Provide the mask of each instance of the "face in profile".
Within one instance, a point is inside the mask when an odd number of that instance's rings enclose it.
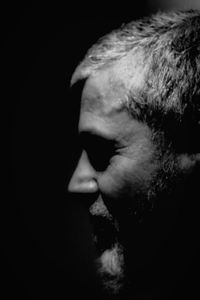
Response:
[[[99,71],[87,79],[82,92],[79,123],[78,128],[82,149],[81,155],[68,186],[69,192],[79,194],[80,199],[89,199],[89,211],[94,230],[93,235],[93,240],[96,251],[96,257],[95,261],[97,272],[102,281],[104,288],[113,293],[117,293],[123,285],[126,267],[126,253],[130,244],[134,242],[134,221],[139,206],[144,206],[150,203],[156,196],[156,186],[161,180],[160,176],[163,163],[159,147],[155,144],[152,131],[147,124],[133,118],[123,105],[127,98],[128,85],[130,81],[127,74],[127,68],[117,66]],[[132,77],[132,89],[138,90],[142,88],[144,77],[144,72],[136,63]]]

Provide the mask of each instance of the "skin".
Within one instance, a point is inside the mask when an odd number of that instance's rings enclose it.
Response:
[[[123,105],[128,96],[128,91],[130,87],[136,92],[142,88],[145,80],[145,68],[139,63],[136,56],[131,62],[127,59],[111,67],[96,72],[87,79],[82,92],[79,124],[78,128],[80,139],[82,143],[82,152],[76,168],[69,183],[68,192],[79,194],[80,198],[89,199],[89,211],[94,227],[94,244],[97,250],[97,255],[95,260],[97,271],[105,289],[114,294],[118,294],[123,285],[126,247],[123,233],[134,229],[131,222],[137,212],[137,204],[142,199],[147,202],[155,197],[155,182],[159,182],[164,159],[159,148],[153,141],[153,132],[147,125],[132,118]],[[173,167],[175,158],[170,156]],[[72,79],[74,85],[78,79]],[[186,161],[185,156],[180,162]],[[76,72],[73,78],[78,78]],[[187,163],[191,161],[187,157]]]

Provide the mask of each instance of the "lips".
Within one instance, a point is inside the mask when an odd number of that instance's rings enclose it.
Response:
[[[119,225],[115,218],[111,215],[104,203],[100,196],[94,204],[89,208],[90,214],[90,218],[93,229],[93,241],[97,256],[95,262],[97,274],[100,279],[102,286],[103,290],[110,294],[116,294],[120,291],[123,286],[124,274],[124,257],[123,248],[119,240]]]
[[[99,216],[91,216],[91,220],[93,228],[93,241],[97,251],[100,256],[106,249],[108,249],[112,248],[115,243],[116,243],[118,234],[116,226],[113,222],[105,217]]]
[[[89,209],[91,222],[93,229],[93,239],[94,245],[97,251],[97,254],[100,255],[107,249],[111,249],[116,242],[117,242],[118,234],[118,227],[117,223],[114,219],[113,217],[108,210],[101,196],[99,194],[99,196]]]

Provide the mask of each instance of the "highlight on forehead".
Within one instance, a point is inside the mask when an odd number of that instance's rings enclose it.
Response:
[[[110,113],[121,110],[126,98],[127,98],[128,92],[123,81],[114,76],[107,71],[107,72],[100,73],[95,76],[88,79],[83,90],[82,96],[82,100],[81,104],[84,110],[91,111],[95,111],[101,113]]]
[[[120,111],[130,108],[130,102],[133,114],[134,102],[137,102],[136,115],[138,115],[138,102],[144,102],[139,95],[141,91],[144,92],[145,80],[147,72],[148,64],[145,64],[142,60],[142,53],[132,53],[123,58],[111,66],[102,69],[98,69],[87,77],[83,77],[82,78],[83,74],[76,75],[76,82],[85,79],[85,84],[82,90],[81,107],[85,110],[91,112],[96,111],[97,114],[109,114],[113,112]],[[77,71],[76,69],[75,75]]]

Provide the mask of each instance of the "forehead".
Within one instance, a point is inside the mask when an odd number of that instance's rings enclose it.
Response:
[[[90,112],[94,113],[98,115],[108,115],[122,108],[122,103],[127,99],[128,95],[128,90],[127,90],[124,82],[118,78],[116,78],[116,74],[112,72],[108,71],[103,71],[88,78],[83,89],[81,100],[81,112]]]
[[[124,102],[128,100],[130,90],[136,93],[139,90],[141,90],[144,84],[145,74],[145,68],[142,63],[141,54],[136,54],[133,56],[127,56],[119,61],[111,67],[102,69],[95,72],[88,78],[85,84],[82,94],[81,104],[81,108],[84,110],[108,114],[118,110],[122,109]]]

